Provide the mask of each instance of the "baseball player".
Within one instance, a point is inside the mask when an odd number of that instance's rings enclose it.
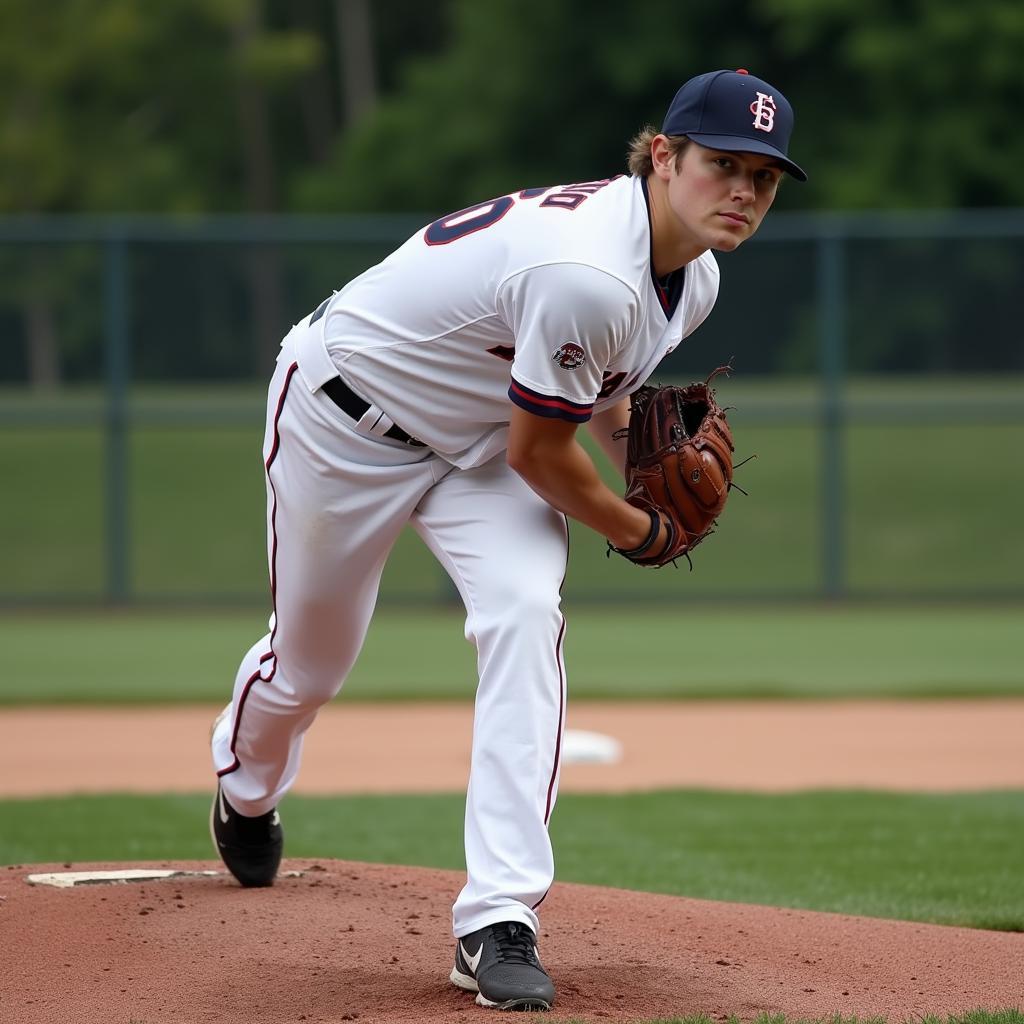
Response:
[[[660,132],[648,128],[634,139],[627,175],[522,191],[492,199],[434,221],[307,316],[285,336],[269,392],[265,439],[269,567],[273,609],[269,631],[243,657],[230,703],[214,726],[211,750],[218,783],[210,821],[216,847],[231,873],[246,887],[272,884],[284,845],[277,806],[297,776],[304,735],[320,707],[338,693],[358,654],[374,608],[382,569],[402,527],[410,523],[453,579],[466,608],[465,635],[476,647],[479,678],[465,819],[466,884],[454,902],[455,965],[449,978],[487,1007],[548,1010],[555,990],[537,954],[538,910],[554,878],[548,826],[557,794],[566,694],[560,591],[567,561],[568,515],[588,526],[623,553],[665,547],[667,527],[608,488],[574,435],[584,422],[612,462],[622,468],[625,444],[614,436],[628,421],[628,397],[709,313],[717,297],[718,268],[710,250],[731,251],[753,235],[771,205],[782,174],[807,177],[786,155],[794,116],[779,90],[744,71],[716,71],[690,80],[674,95]]]

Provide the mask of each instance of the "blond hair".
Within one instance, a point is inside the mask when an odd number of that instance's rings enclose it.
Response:
[[[651,145],[655,137],[660,133],[654,126],[647,125],[630,141],[628,152],[628,170],[630,174],[639,177],[645,177],[653,172],[653,163],[651,155]],[[690,142],[690,138],[680,135],[675,136],[666,136],[668,140],[670,151],[675,158],[677,170],[681,158]]]

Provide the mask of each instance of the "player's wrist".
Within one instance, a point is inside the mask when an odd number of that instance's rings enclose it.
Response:
[[[614,536],[609,535],[608,540],[614,548],[623,551],[632,551],[645,546],[654,547],[662,530],[661,517],[650,511],[629,505],[630,514],[627,522],[624,523],[621,532],[617,531]],[[652,543],[652,533],[656,528],[657,532]]]

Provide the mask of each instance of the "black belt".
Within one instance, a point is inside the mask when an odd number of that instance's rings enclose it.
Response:
[[[335,377],[326,382],[322,389],[333,402],[353,420],[358,422],[365,414],[370,407],[369,403],[356,394],[340,377]],[[404,430],[393,424],[383,436],[417,447],[425,447],[424,443],[412,437]]]

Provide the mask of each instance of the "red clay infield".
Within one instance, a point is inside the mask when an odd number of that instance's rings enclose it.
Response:
[[[332,861],[290,861],[283,868],[302,873],[266,890],[242,890],[225,875],[62,889],[27,884],[30,872],[67,869],[70,865],[0,867],[0,1020],[5,1024],[168,1024],[294,1022],[454,1022],[495,1019],[447,981],[452,952],[449,906],[462,881],[459,873]],[[703,901],[557,883],[543,906],[541,953],[559,991],[551,1021],[631,1021],[696,1013],[749,1019],[764,1011],[783,1011],[792,1018],[881,1014],[894,1021],[934,1014],[1024,1006],[1024,935]],[[738,785],[757,777],[764,788],[786,789],[803,786],[852,785],[942,789],[1024,786],[1020,744],[1024,701],[834,705],[682,705],[668,744],[679,784]],[[114,763],[123,788],[193,789],[194,751],[202,750],[210,713],[161,710],[127,721],[120,710],[97,742],[95,712],[70,712],[78,729],[64,729],[66,712],[1,712],[0,787],[28,796],[34,769],[58,757],[62,788],[36,775],[37,792],[96,790],[108,780],[95,766]],[[621,766],[566,765],[565,788],[620,789],[672,784],[659,774],[619,778],[665,726],[665,706],[617,714],[606,704],[608,730],[622,740],[625,757]],[[317,722],[304,772],[307,792],[364,788],[337,784],[345,776],[329,718]],[[442,749],[455,735],[420,717],[418,729]],[[569,727],[595,729],[603,720],[578,707]],[[178,744],[177,772],[160,757],[165,745]],[[219,863],[156,864],[182,870],[211,870]],[[387,736],[400,749],[397,715]],[[141,735],[150,758],[133,754]],[[330,765],[331,787],[316,764]],[[102,745],[115,750],[112,759],[97,753]],[[647,743],[629,737],[640,727]],[[431,761],[419,758],[419,778]],[[73,735],[85,746],[68,750]]]

